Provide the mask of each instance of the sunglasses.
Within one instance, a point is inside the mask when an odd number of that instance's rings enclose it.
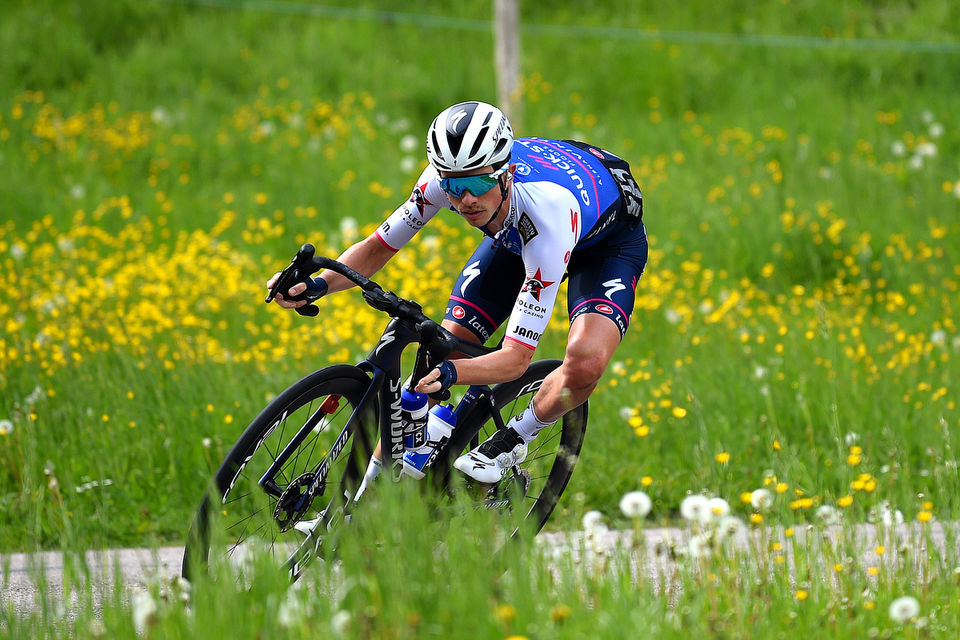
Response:
[[[480,197],[498,184],[499,177],[509,168],[505,166],[489,174],[485,174],[461,177],[449,177],[441,178],[440,185],[443,190],[450,195],[459,198],[467,191],[476,197]]]

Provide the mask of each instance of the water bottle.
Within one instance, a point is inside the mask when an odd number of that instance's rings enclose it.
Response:
[[[437,404],[429,412],[426,429],[426,441],[424,445],[416,449],[406,451],[403,458],[403,473],[417,479],[424,478],[423,469],[431,463],[438,448],[450,438],[452,431],[456,425],[456,417],[450,406]]]
[[[401,393],[401,414],[403,422],[403,441],[405,449],[409,451],[422,447],[426,441],[425,431],[427,422],[428,402],[427,395],[410,390],[405,386]]]

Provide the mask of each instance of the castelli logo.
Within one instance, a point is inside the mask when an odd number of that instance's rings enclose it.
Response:
[[[455,306],[452,311],[453,317],[457,319],[463,319],[465,316],[465,310],[460,306]]]
[[[603,304],[596,305],[596,310],[602,313],[609,315],[613,315],[614,311],[609,305]]]

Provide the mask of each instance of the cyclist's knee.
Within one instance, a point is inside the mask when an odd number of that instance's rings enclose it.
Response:
[[[562,372],[564,380],[564,386],[573,389],[587,389],[595,386],[605,371],[607,363],[607,359],[601,355],[578,350],[573,352],[568,350],[562,365]]]

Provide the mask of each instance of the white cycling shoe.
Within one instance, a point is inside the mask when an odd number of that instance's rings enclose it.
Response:
[[[458,458],[454,464],[455,468],[480,483],[491,484],[497,483],[505,477],[511,468],[521,463],[527,455],[527,445],[519,435],[511,428],[506,428],[495,432],[491,437],[474,449]]]

